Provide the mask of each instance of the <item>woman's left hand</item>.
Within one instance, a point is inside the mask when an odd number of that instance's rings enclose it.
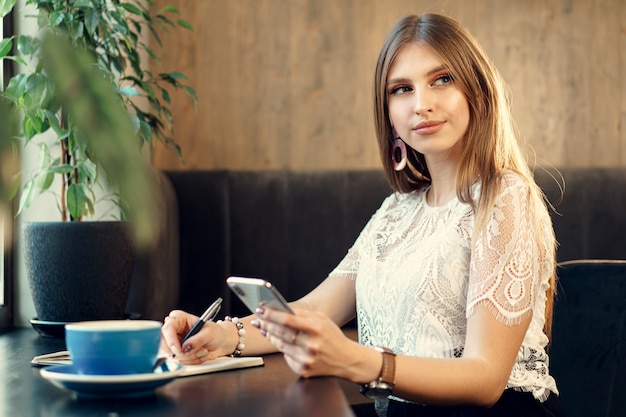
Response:
[[[344,335],[341,329],[327,316],[321,313],[304,310],[295,310],[295,315],[279,311],[266,306],[260,306],[256,313],[259,319],[252,322],[253,326],[257,327],[279,351],[283,352],[287,363],[294,372],[303,377],[310,377],[328,375],[349,378],[351,366],[357,365],[357,355],[353,352],[361,346]]]

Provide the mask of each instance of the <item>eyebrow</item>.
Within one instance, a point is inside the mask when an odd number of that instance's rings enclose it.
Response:
[[[449,70],[448,66],[444,64],[441,65],[436,67],[432,69],[425,74],[428,77],[436,74],[440,72],[445,70]],[[389,85],[399,83],[403,83],[409,81],[408,79],[404,78],[394,78],[396,79],[391,79],[387,81],[386,85]]]

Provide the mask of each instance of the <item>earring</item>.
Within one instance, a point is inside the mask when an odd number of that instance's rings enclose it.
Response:
[[[399,136],[392,142],[392,157],[393,167],[395,171],[400,171],[404,169],[407,163],[407,153],[406,146],[403,140]]]

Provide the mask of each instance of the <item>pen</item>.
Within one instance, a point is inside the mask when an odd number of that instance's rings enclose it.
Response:
[[[220,296],[215,302],[211,304],[198,320],[187,334],[181,341],[181,346],[188,339],[199,332],[203,326],[208,320],[212,321],[216,316],[221,307],[222,299]]]

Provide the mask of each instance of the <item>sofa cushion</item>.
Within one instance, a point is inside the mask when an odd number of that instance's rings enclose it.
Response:
[[[199,314],[213,298],[224,297],[224,311],[239,315],[247,314],[247,310],[227,290],[224,280],[230,275],[259,276],[272,281],[290,301],[300,297],[319,284],[344,256],[362,228],[387,195],[392,192],[380,170],[346,171],[180,171],[165,172],[176,192],[179,213],[180,247],[180,288],[179,307]],[[557,255],[559,261],[587,258],[626,259],[626,192],[626,168],[565,168],[558,170],[538,168],[535,173],[536,180],[557,211],[550,212],[559,244]],[[565,189],[562,196],[560,183],[559,172],[564,177]]]
[[[321,282],[343,257],[362,228],[390,191],[381,171],[341,171],[313,172],[263,171],[261,172],[187,171],[167,173],[177,191],[180,216],[180,268],[181,272],[180,293],[180,308],[200,313],[211,299],[220,296],[224,298],[224,309],[232,314],[243,315],[248,313],[244,306],[226,289],[225,278],[230,275],[261,277],[272,281],[289,301],[301,297]]]
[[[551,204],[555,207],[556,212],[550,212],[559,246],[557,252],[559,262],[577,259],[626,259],[626,168],[560,168],[558,173],[553,169],[536,168],[535,179],[546,195]],[[563,192],[559,188],[564,184]]]
[[[625,416],[626,410],[626,397],[623,393],[623,384],[626,378],[626,295],[626,261],[609,261],[580,260],[562,263],[559,272],[560,279],[554,313],[552,341],[549,351],[551,359],[550,372],[556,379],[562,402],[568,417],[604,416],[611,417]]]

